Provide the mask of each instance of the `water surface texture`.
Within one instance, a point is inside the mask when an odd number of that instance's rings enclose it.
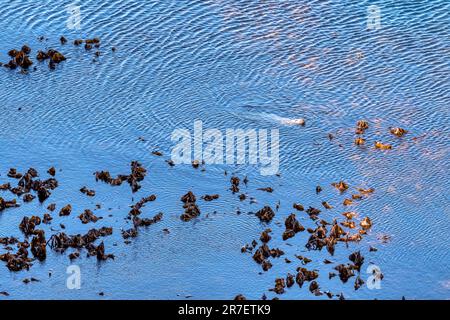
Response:
[[[107,253],[114,253],[115,261],[100,262],[84,253],[74,263],[81,267],[82,283],[80,291],[66,288],[66,269],[71,263],[66,254],[50,252],[44,262],[35,261],[30,271],[12,272],[0,263],[0,291],[9,291],[9,298],[42,299],[231,299],[238,294],[254,299],[277,296],[269,290],[277,277],[283,277],[301,265],[294,255],[304,255],[313,260],[307,268],[320,270],[320,287],[351,299],[450,298],[449,128],[450,82],[449,1],[225,1],[81,0],[81,29],[67,29],[69,1],[1,0],[0,5],[0,61],[8,62],[7,51],[28,43],[34,60],[36,50],[54,47],[69,58],[51,72],[46,65],[35,62],[36,70],[26,75],[0,67],[0,183],[14,181],[5,176],[11,166],[23,171],[33,166],[43,175],[50,166],[56,166],[59,186],[42,206],[37,201],[0,213],[0,237],[13,236],[24,239],[17,227],[24,216],[43,215],[49,202],[56,202],[58,209],[71,202],[75,212],[70,217],[59,217],[56,210],[52,224],[43,227],[49,237],[63,223],[67,234],[85,233],[90,227],[114,226],[114,235],[104,238]],[[205,128],[280,129],[280,176],[262,176],[256,166],[207,165],[204,172],[187,165],[167,166],[172,147],[171,132],[179,127],[193,130],[194,120],[202,120]],[[320,208],[323,200],[335,206],[334,210],[323,210],[323,218],[331,220],[344,211],[354,210],[373,219],[373,229],[359,244],[337,245],[335,256],[305,249],[306,231],[287,241],[281,239],[284,218],[292,211],[293,202]],[[274,232],[271,247],[280,247],[294,263],[286,264],[283,257],[273,260],[273,268],[266,273],[240,248],[254,239],[267,227],[251,214],[265,205],[275,206],[280,200],[280,208],[270,226]],[[365,285],[355,292],[352,281],[344,284],[337,278],[327,279],[334,266],[322,263],[326,257],[336,263],[347,263],[349,254],[360,249],[366,259],[360,276],[366,280],[369,262],[380,267],[384,275],[380,290],[369,290]],[[139,192],[133,195],[127,184],[115,188],[94,180],[93,171],[108,169],[114,174],[128,173],[130,160],[138,160],[150,171]],[[162,210],[164,220],[143,230],[128,246],[119,232],[132,226],[126,218],[131,204],[149,194],[156,194],[158,199],[144,208],[142,216],[151,217]],[[183,211],[180,196],[191,190],[198,195],[220,193],[219,201],[199,202],[202,213],[197,220],[185,223],[178,218]],[[342,207],[342,196],[329,184],[343,179],[352,187],[373,187],[377,191],[369,198],[349,208]],[[231,173],[250,179],[242,191],[256,198],[256,203],[242,202],[229,191]],[[74,38],[101,37],[101,56],[93,62],[93,53],[72,45]],[[355,123],[362,118],[370,122],[366,148],[353,145]],[[100,202],[102,208],[95,213],[104,218],[95,224],[82,225],[76,215]],[[367,29],[367,7],[375,4],[381,9],[381,29]],[[280,299],[316,299],[306,287],[293,286]],[[388,133],[390,126],[399,126],[410,131],[400,139]],[[287,126],[282,119],[306,118],[306,126]],[[393,150],[383,151],[373,149],[374,140],[392,144]],[[96,196],[90,199],[78,191],[83,185],[96,190]],[[315,226],[305,213],[296,212],[301,223],[309,228]],[[22,280],[31,276],[41,281],[25,285]],[[71,41],[63,47],[58,40],[62,34]],[[256,189],[270,186],[275,190],[270,194]],[[164,152],[163,158],[150,154],[154,149]],[[323,192],[316,196],[315,186],[322,185]],[[377,246],[378,252],[369,252],[369,246]],[[12,194],[0,191],[2,197],[10,198]]]

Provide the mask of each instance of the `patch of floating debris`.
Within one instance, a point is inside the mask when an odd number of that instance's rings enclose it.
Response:
[[[8,51],[9,61],[5,63],[0,63],[0,66],[4,66],[6,68],[11,70],[20,69],[20,73],[24,74],[28,74],[31,67],[34,65],[33,70],[34,71],[38,70],[31,57],[32,50],[28,45],[24,44],[20,50],[12,49]],[[40,63],[48,61],[48,68],[52,70],[56,69],[56,66],[62,62],[67,60],[66,56],[58,50],[50,48],[50,49],[36,51],[36,60]],[[99,38],[96,37],[91,39],[77,39],[73,41],[73,45],[77,47],[83,44],[86,52],[90,52],[94,48],[96,49],[93,55],[93,61],[96,61],[96,58],[100,57],[102,53],[99,50],[101,43]],[[60,39],[60,43],[63,47],[69,42],[63,35]],[[40,42],[46,41],[47,39],[43,37],[38,37]],[[112,47],[111,51],[115,52],[117,48]]]
[[[325,250],[332,257],[340,244],[360,243],[370,231],[373,225],[371,218],[349,210],[333,214],[340,206],[330,204],[322,198],[326,195],[325,187],[317,186],[315,191],[327,213],[311,206],[306,208],[296,201],[291,207],[297,211],[284,217],[284,227],[274,229],[272,225],[283,226],[281,221],[276,221],[279,217],[280,202],[273,208],[268,205],[263,206],[254,214],[264,228],[259,237],[241,248],[241,253],[249,253],[254,261],[260,266],[263,272],[268,272],[274,264],[282,262],[293,265],[293,259],[302,265],[287,273],[285,277],[276,277],[274,286],[267,290],[278,295],[284,293],[296,284],[301,289],[306,282],[309,291],[316,296],[325,295],[329,298],[337,297],[341,299],[343,295],[324,290],[319,283],[319,271],[305,266],[313,261],[304,255],[294,254],[295,259],[287,256],[283,249],[268,245],[278,238],[283,243],[292,247],[291,241],[298,243],[304,241],[300,252]],[[0,255],[0,261],[6,262],[6,267],[12,271],[29,270],[35,260],[44,261],[47,257],[47,249],[62,254],[68,251],[68,258],[72,260],[80,258],[84,251],[88,257],[95,257],[100,261],[115,259],[114,254],[106,253],[105,244],[100,239],[113,234],[113,228],[105,226],[91,229],[85,234],[69,234],[52,228],[49,230],[56,232],[48,237],[43,229],[45,225],[51,224],[53,220],[51,213],[57,209],[55,202],[46,206],[47,212],[41,217],[34,215],[23,217],[18,227],[25,239],[21,240],[11,236],[0,238],[0,243],[7,252]],[[39,173],[33,167],[22,173],[12,167],[6,175],[12,181],[0,184],[0,192],[11,192],[13,199],[0,197],[0,213],[28,203],[37,199],[41,204],[51,196],[52,191],[58,187],[58,182],[55,178],[56,169],[52,167],[46,171],[51,177],[43,180],[39,179]],[[360,275],[361,268],[365,260],[359,249],[348,256],[348,261],[341,262],[324,259],[323,264],[332,268],[328,275],[329,280],[337,277],[344,283],[354,278],[354,289],[358,290],[364,283]],[[148,203],[156,201],[157,196],[151,193],[132,204],[125,220],[131,221],[133,226],[120,230],[125,243],[138,236],[140,228],[150,226],[162,220],[164,214],[160,212],[149,218],[141,217],[143,210]],[[117,187],[126,181],[130,185],[132,193],[138,192],[147,174],[147,170],[138,161],[131,161],[129,174],[120,174],[114,177],[107,171],[94,172],[95,180]],[[371,188],[354,188],[344,181],[330,183],[339,196],[344,198],[342,205],[347,206],[368,198],[375,190]],[[200,214],[197,198],[191,190],[181,197],[184,211],[180,217],[182,221],[187,222],[198,218]],[[244,201],[247,197],[239,191],[243,186],[247,187],[248,178],[242,180],[236,176],[231,176],[231,194],[240,194],[237,199]],[[102,218],[89,209],[85,209],[78,217],[82,224],[98,223]],[[71,204],[64,203],[58,210],[58,219],[64,219],[72,213],[73,209]],[[221,198],[219,194],[205,194],[200,198],[207,203]],[[89,198],[95,196],[96,192],[85,186],[78,190]],[[367,122],[358,122],[359,135],[369,128]],[[271,187],[253,189],[256,191],[275,192]],[[394,135],[399,136],[406,133],[394,127]],[[368,252],[375,252],[378,250],[371,246]],[[244,295],[239,295],[235,298],[243,299]],[[97,204],[95,209],[100,209],[101,205]],[[60,222],[61,230],[66,228]],[[18,183],[14,187],[14,179]],[[328,217],[326,221],[322,216]]]

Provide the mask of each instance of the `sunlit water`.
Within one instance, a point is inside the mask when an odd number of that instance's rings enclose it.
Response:
[[[8,62],[7,51],[27,43],[33,50],[55,47],[69,58],[52,72],[45,64],[36,63],[37,69],[26,75],[0,68],[1,151],[0,182],[11,181],[5,175],[11,166],[23,171],[32,166],[43,174],[51,166],[57,167],[60,186],[42,206],[36,201],[0,213],[0,235],[23,237],[17,227],[23,216],[44,215],[47,204],[54,201],[60,208],[70,202],[75,212],[69,217],[59,217],[55,211],[52,225],[43,227],[48,236],[60,229],[59,223],[64,223],[68,234],[82,233],[93,227],[114,226],[114,234],[104,239],[107,253],[115,253],[115,261],[99,262],[94,257],[75,260],[82,270],[81,290],[69,290],[66,286],[66,269],[71,263],[67,256],[50,252],[44,263],[36,261],[30,271],[13,273],[0,264],[0,291],[10,292],[10,298],[99,298],[98,292],[105,292],[104,298],[177,299],[230,299],[240,293],[257,300],[264,293],[272,299],[274,280],[301,266],[293,254],[304,255],[314,260],[306,267],[320,269],[320,287],[353,299],[450,298],[449,129],[450,79],[449,1],[376,1],[381,10],[381,29],[367,30],[367,8],[373,1],[141,1],[135,0],[81,1],[81,30],[69,30],[66,25],[70,1],[0,1],[0,61]],[[280,129],[280,176],[262,176],[256,166],[207,165],[204,172],[182,165],[171,168],[164,161],[170,157],[172,130],[182,128],[193,130],[194,120],[202,120],[205,128]],[[349,210],[341,205],[343,198],[330,184],[342,178],[353,187],[374,187],[375,194],[351,208],[375,222],[371,232],[358,244],[338,245],[334,258],[324,252],[308,252],[304,246],[308,236],[305,232],[286,242],[281,240],[284,219],[292,210],[292,202],[319,207],[324,200],[336,206],[322,215],[330,220]],[[274,207],[279,200],[281,206],[270,226],[274,232],[270,247],[280,247],[294,263],[286,264],[283,257],[272,261],[274,268],[264,273],[248,254],[242,254],[239,248],[257,238],[266,227],[252,214],[266,204]],[[324,265],[325,257],[342,264],[355,249],[367,257],[361,275],[364,280],[369,276],[365,271],[370,262],[379,266],[384,274],[381,290],[353,289],[353,280],[343,285],[338,278],[327,280],[334,265]],[[131,228],[126,214],[134,201],[153,192],[159,199],[145,207],[142,216],[150,217],[162,210],[164,220],[144,230],[128,245],[124,244],[119,230]],[[140,160],[149,171],[140,191],[133,195],[128,185],[113,187],[95,181],[92,173],[105,168],[115,173],[128,173],[130,160]],[[202,213],[198,221],[185,223],[178,218],[183,211],[180,196],[191,190],[198,195],[220,193],[219,201],[199,202]],[[98,36],[102,39],[101,56],[93,63],[93,53],[69,44],[59,45],[60,35],[72,39]],[[257,203],[241,202],[228,190],[230,173],[249,177],[249,185],[242,190],[257,199]],[[367,147],[359,148],[353,144],[355,122],[366,118],[372,127],[366,132]],[[76,215],[100,202],[103,208],[95,213],[105,218],[94,224],[82,225]],[[306,288],[295,286],[279,298],[301,299],[315,298]],[[403,139],[391,135],[387,128],[398,125],[410,131]],[[391,151],[373,150],[375,139],[394,145]],[[306,118],[305,127],[286,125],[282,119]],[[85,185],[98,191],[94,198],[88,198],[77,190]],[[313,224],[303,212],[297,214],[302,224],[313,228]],[[22,279],[35,276],[40,282],[24,285]],[[258,192],[257,188],[273,186],[273,194]],[[379,235],[390,235],[388,243],[378,241]],[[153,150],[163,151],[163,158],[150,155]],[[319,196],[314,192],[317,184],[325,189]],[[370,245],[379,251],[368,253]],[[39,41],[41,34],[49,40]]]

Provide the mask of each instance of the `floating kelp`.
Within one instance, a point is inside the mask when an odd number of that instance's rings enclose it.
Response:
[[[256,211],[256,216],[263,222],[270,222],[273,218],[275,215],[274,211],[268,206],[265,206],[257,212]]]
[[[105,254],[105,249],[104,242],[102,242],[97,246],[93,245],[95,244],[90,243],[86,245],[86,249],[88,250],[88,254],[91,256],[96,256],[98,260],[102,260],[113,259],[116,257],[112,254]]]
[[[388,150],[392,149],[392,146],[389,144],[385,144],[379,141],[376,141],[374,144],[375,148],[377,149],[384,150]]]
[[[97,222],[100,218],[94,215],[94,214],[91,210],[87,209],[83,212],[83,213],[79,215],[79,219],[81,220],[83,224],[86,224],[90,222]]]
[[[53,219],[49,213],[45,213],[43,216],[42,222],[45,224],[50,224]]]
[[[275,287],[271,289],[269,289],[269,291],[273,291],[278,294],[283,294],[285,291],[286,283],[284,278],[277,278],[275,281]]]
[[[356,145],[364,145],[366,141],[366,140],[360,137],[359,137],[355,139],[354,142]]]
[[[325,209],[332,209],[333,208],[328,202],[324,201],[323,200],[322,204]]]
[[[349,256],[349,260],[353,262],[355,267],[355,270],[360,271],[360,269],[362,265],[364,262],[364,258],[361,254],[360,251],[358,251],[353,253]]]
[[[186,222],[191,220],[195,218],[200,215],[200,210],[198,206],[196,204],[196,198],[194,194],[190,191],[182,197],[181,200],[184,204],[183,207],[185,211],[181,216],[181,220],[186,221]]]
[[[270,233],[273,231],[271,229],[267,229],[262,232],[260,237],[260,241],[264,243],[268,243],[271,239]]]
[[[36,216],[31,216],[33,217],[24,217],[21,222],[19,226],[19,229],[26,235],[24,236],[29,236],[35,234],[35,227],[41,224],[41,220],[40,217]]]
[[[312,220],[317,220],[319,215],[321,212],[322,211],[318,209],[313,207],[309,207],[306,211],[306,212]]]
[[[208,202],[211,201],[215,200],[219,198],[219,195],[218,194],[214,194],[212,195],[206,195],[202,196],[202,198],[203,200]]]
[[[122,237],[125,238],[123,239],[134,238],[138,236],[138,232],[136,228],[132,228],[127,230],[122,230]]]
[[[313,281],[318,278],[319,275],[317,271],[313,270],[309,270],[305,268],[301,267],[299,267],[298,269],[297,267],[296,283],[299,285],[300,289],[303,285],[305,281],[309,281],[307,282]]]
[[[258,188],[257,190],[263,191],[266,192],[271,193],[275,190],[272,189],[274,188],[268,187],[264,188]]]
[[[239,178],[234,176],[235,177],[231,177],[230,182],[231,180],[231,190],[233,194],[239,192],[239,188],[240,180]]]
[[[349,187],[347,183],[343,181],[339,181],[341,182],[335,183],[330,184],[333,186],[341,192],[341,193],[347,190]]]
[[[402,128],[398,127],[393,127],[395,128],[390,128],[390,133],[397,136],[397,137],[401,137],[407,133],[408,133],[408,131]]]
[[[34,257],[38,259],[40,261],[42,261],[46,259],[46,245],[47,243],[45,237],[45,232],[42,230],[38,230],[34,233],[36,234],[33,238],[31,242],[31,251]]]
[[[80,189],[80,192],[90,197],[92,197],[96,195],[95,190],[93,190],[89,189],[85,186]]]
[[[67,216],[71,214],[72,210],[72,206],[69,204],[65,206],[60,210],[59,215],[60,216]]]
[[[20,51],[14,49],[10,50],[9,49],[8,55],[12,58],[8,63],[4,64],[5,67],[11,69],[17,69],[15,68],[20,67],[24,70],[28,69],[33,63],[29,57],[28,55],[31,51],[30,47],[26,45],[24,45]]]
[[[365,219],[364,217],[360,223],[360,227],[361,226],[363,230],[367,230],[371,228],[372,227],[372,223],[370,219],[371,218],[365,217]]]
[[[369,128],[369,123],[365,120],[359,120],[356,125],[356,134],[361,134],[365,132],[365,130]]]
[[[74,248],[78,249],[85,248],[90,244],[96,241],[98,238],[108,236],[112,234],[113,230],[111,227],[103,227],[99,229],[92,229],[88,231],[85,235],[80,235],[80,234],[68,236],[63,232],[54,235],[50,238],[48,242],[50,247],[54,250],[59,252],[63,252],[69,248]]]
[[[10,200],[4,200],[1,196],[0,198],[0,212],[8,208],[20,207],[19,206],[21,205],[17,204],[16,199]]]
[[[134,217],[133,219],[133,223],[135,227],[135,228],[143,226],[144,227],[146,227],[158,222],[161,221],[162,217],[163,217],[163,213],[159,212],[161,213],[156,214],[153,218],[146,218]]]
[[[283,240],[286,240],[295,236],[296,233],[304,231],[305,229],[299,222],[296,218],[296,214],[290,214],[286,219],[285,221],[285,225],[286,229],[283,234],[282,236]]]
[[[152,202],[156,200],[156,196],[155,195],[151,195],[143,198],[131,207],[131,211],[130,209],[129,214],[131,216],[136,216],[141,214],[141,210],[144,205],[149,202]]]
[[[147,173],[147,171],[140,163],[136,161],[132,161],[130,166],[131,166],[131,175],[119,175],[113,179],[108,171],[99,171],[94,173],[97,182],[99,180],[114,186],[120,186],[124,181],[127,181],[131,187],[133,193],[138,191],[141,187],[139,182],[143,181]]]

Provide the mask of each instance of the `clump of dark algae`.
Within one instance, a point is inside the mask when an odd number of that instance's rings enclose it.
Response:
[[[0,261],[6,262],[6,267],[11,271],[17,272],[23,270],[29,270],[33,264],[34,260],[44,261],[47,257],[47,247],[61,253],[70,247],[78,251],[68,255],[71,259],[79,257],[80,250],[84,248],[88,251],[88,256],[95,256],[100,260],[105,260],[113,257],[113,255],[105,253],[104,243],[97,246],[94,243],[98,238],[111,235],[114,230],[110,227],[104,227],[97,229],[92,229],[84,235],[80,234],[69,236],[64,233],[53,234],[48,240],[46,237],[46,232],[38,228],[43,224],[49,224],[53,218],[48,213],[44,213],[43,219],[36,215],[23,217],[18,227],[25,237],[23,241],[13,237],[6,237],[0,238],[0,243],[7,252],[0,255]],[[28,169],[25,173],[20,173],[16,168],[11,168],[7,174],[8,178],[15,179],[18,184],[15,186],[10,182],[2,184],[0,192],[9,192],[18,197],[24,195],[22,199],[25,205],[37,198],[42,202],[46,201],[51,195],[51,191],[58,187],[58,182],[54,177],[57,171],[52,167],[46,172],[53,177],[43,180],[39,179],[39,173],[33,168]],[[0,196],[0,211],[2,211],[19,206],[16,199],[10,200],[5,200]],[[89,210],[86,210],[80,217],[83,223],[90,222],[94,222],[99,219]],[[61,209],[60,214],[62,216],[70,215],[72,208],[70,203]],[[46,207],[50,211],[55,211],[56,204],[51,204]],[[13,245],[17,247],[17,251],[14,253]]]
[[[325,295],[330,298],[341,296],[322,289],[323,283],[318,284],[319,271],[313,268],[317,262],[305,256],[306,251],[323,251],[333,256],[340,246],[359,243],[374,225],[369,217],[363,216],[354,211],[349,211],[334,213],[339,204],[333,201],[333,207],[323,199],[327,191],[321,188],[315,192],[322,198],[318,201],[328,210],[322,213],[319,209],[310,206],[305,209],[302,204],[294,203],[290,209],[296,210],[296,214],[281,215],[282,209],[279,200],[275,206],[266,205],[254,214],[264,228],[254,241],[240,249],[244,253],[250,253],[253,260],[266,272],[270,272],[276,263],[288,263],[293,268],[285,276],[277,275],[274,287],[267,289],[281,295],[294,287],[304,288],[316,296]],[[24,237],[23,242],[13,237],[0,238],[0,242],[7,250],[0,258],[11,271],[29,270],[35,260],[44,261],[49,252],[67,253],[69,260],[79,259],[84,252],[90,257],[95,257],[100,261],[113,259],[114,255],[106,251],[104,242],[100,238],[110,236],[113,232],[112,226],[89,230],[86,234],[69,235],[60,231],[66,228],[58,221],[59,226],[63,229],[57,230],[44,225],[51,223],[53,218],[48,212],[42,216],[34,215],[24,216],[19,226]],[[19,199],[0,198],[0,211],[12,209],[20,204],[25,206],[36,199],[44,203],[59,184],[55,177],[56,169],[52,167],[46,172],[52,176],[45,180],[39,179],[39,174],[33,167],[24,173],[12,167],[7,174],[11,181],[0,185],[0,192],[10,193]],[[152,194],[144,197],[131,205],[125,220],[132,223],[132,227],[123,228],[120,232],[126,243],[131,243],[128,239],[137,237],[141,228],[150,226],[162,220],[164,214],[158,213],[149,218],[143,217],[146,205],[156,200],[156,195]],[[338,278],[344,283],[354,278],[353,289],[358,290],[364,283],[360,274],[362,266],[366,260],[359,250],[352,253],[347,260],[343,262],[319,259],[333,271],[329,273],[329,279]],[[133,193],[138,192],[147,174],[147,170],[138,161],[132,161],[130,167],[130,173],[112,176],[109,171],[97,171],[94,178],[112,186],[128,183]],[[346,200],[356,203],[370,197],[374,189],[353,188],[343,180],[331,185],[338,190],[337,195],[347,195]],[[201,215],[194,192],[190,191],[180,198],[185,212],[180,217],[182,221],[190,221]],[[95,223],[102,219],[89,209],[85,209],[78,217],[82,224]],[[234,175],[231,180],[231,192],[241,194],[242,185],[247,187],[247,178],[242,181]],[[72,205],[67,202],[58,207],[61,219],[80,222],[76,219],[64,218],[72,214]],[[294,243],[301,243],[300,252],[285,254],[284,246],[294,247]],[[206,202],[218,199],[219,194],[205,194],[201,199]],[[88,196],[95,196],[94,190],[83,187],[79,191]],[[56,211],[56,204],[42,206],[51,212]],[[46,232],[40,228],[48,228],[55,233],[46,239]],[[275,193],[273,188],[254,188],[266,192]],[[280,248],[274,248],[273,244],[281,244]]]
[[[190,190],[188,193],[181,197],[181,201],[183,202],[183,207],[186,211],[181,215],[180,219],[186,222],[191,220],[199,216],[200,214],[200,210],[197,204],[196,203],[196,197]]]
[[[14,70],[20,67],[20,73],[27,74],[34,63],[30,55],[33,50],[27,45],[23,45],[21,50],[13,49],[9,50],[8,53],[10,60],[6,63],[0,63],[0,67],[2,64],[6,69]],[[50,48],[51,49],[38,49],[36,52],[36,60],[41,63],[48,61],[48,68],[51,70],[55,70],[57,65],[67,60],[66,56],[58,50]],[[97,57],[101,57],[101,53],[99,50],[101,41],[98,37],[92,38],[83,40],[79,39],[72,41],[75,47],[79,46],[84,43],[84,45],[86,52],[90,52],[92,48],[97,48],[93,54],[95,63]],[[67,49],[66,44],[70,41],[63,36],[61,36],[59,40],[61,45]],[[45,37],[42,36],[38,38],[40,42],[47,41]],[[113,47],[112,52],[115,52],[115,47]],[[33,70],[37,69],[36,65]]]
[[[110,171],[99,171],[94,173],[96,180],[99,181],[99,180],[109,184],[113,186],[120,186],[124,181],[128,182],[131,188],[133,193],[137,192],[141,187],[140,182],[142,182],[147,174],[147,170],[137,161],[132,161],[130,167],[131,165],[131,173],[128,175],[119,174],[117,177],[113,178],[109,172]]]

